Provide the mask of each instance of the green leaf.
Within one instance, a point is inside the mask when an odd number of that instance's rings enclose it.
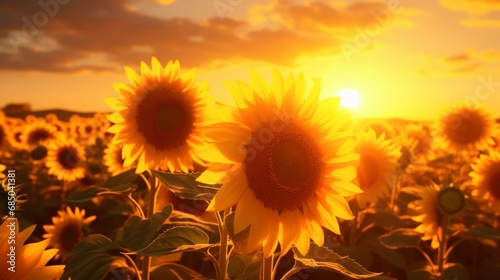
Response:
[[[470,236],[494,240],[500,240],[500,232],[492,228],[488,227],[475,227],[466,230],[465,234]]]
[[[91,200],[92,199],[99,195],[106,194],[124,195],[132,192],[136,190],[137,186],[131,183],[125,183],[127,184],[118,185],[111,188],[110,189],[101,187],[92,187],[88,188],[69,197],[65,199],[66,202],[79,203]]]
[[[363,224],[369,224],[373,223],[376,226],[384,228],[395,228],[408,226],[408,222],[402,219],[397,215],[390,211],[384,209],[374,208],[370,208],[363,211],[366,215],[363,220]]]
[[[437,278],[428,271],[423,269],[418,269],[420,270],[415,270],[408,273],[408,280],[428,280],[435,279]],[[449,280],[453,280],[455,279],[451,279]]]
[[[198,200],[211,200],[217,192],[220,186],[221,185],[205,185],[198,182],[196,180],[201,173],[176,174],[154,170],[151,170],[153,174],[167,186],[167,188],[178,196],[185,199]]]
[[[367,233],[367,237],[362,240],[362,246],[366,246],[372,250],[373,252],[381,257],[389,263],[401,269],[406,270],[408,266],[407,265],[404,257],[398,252],[390,249],[381,244],[379,238],[378,240],[378,235]]]
[[[411,229],[398,229],[378,237],[382,244],[391,249],[404,248],[415,248],[419,246],[421,238],[421,234]]]
[[[176,263],[170,263],[165,265],[160,266],[153,269],[150,275],[152,279],[175,279],[179,280],[190,279],[200,279],[204,276],[189,268]]]
[[[228,275],[230,279],[249,280],[258,279],[260,271],[261,259],[257,253],[252,255],[237,255],[230,259],[228,265]]]
[[[138,216],[133,216],[128,219],[123,228],[123,236],[122,245],[127,248],[133,251],[137,251],[146,247],[158,234],[158,230],[169,217],[173,210],[171,203],[162,209],[162,211],[158,212],[153,215],[151,219],[143,219]]]
[[[343,257],[328,248],[318,246],[312,243],[309,252],[304,256],[295,248],[293,249],[296,262],[295,268],[319,268],[331,270],[349,277],[356,279],[363,279],[370,278],[381,275],[383,273],[378,273],[370,272],[354,260],[347,256]]]
[[[100,234],[92,234],[83,239],[77,244],[75,246],[70,253],[71,257],[66,265],[62,279],[69,279],[69,277],[74,280],[102,279],[113,269],[120,268],[129,269],[129,265],[127,263],[125,258],[119,255],[113,255],[111,252],[120,250],[108,237]]]
[[[154,241],[145,248],[140,250],[136,253],[149,256],[156,256],[188,251],[194,251],[210,247],[208,235],[203,231],[195,227],[185,226],[180,226],[168,229],[157,237]]]
[[[463,265],[456,263],[448,263],[443,271],[440,279],[445,280],[469,280],[469,276],[467,270]]]
[[[133,182],[133,181],[137,179],[139,175],[135,173],[135,168],[134,168],[109,178],[102,186],[104,188],[110,189],[114,187],[115,186],[122,185]]]

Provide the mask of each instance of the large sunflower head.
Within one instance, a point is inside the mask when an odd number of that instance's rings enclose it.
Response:
[[[50,239],[50,246],[59,249],[58,257],[62,257],[64,259],[71,250],[85,235],[85,227],[89,225],[96,217],[96,216],[85,217],[85,210],[75,207],[74,213],[68,205],[65,211],[58,211],[58,216],[52,218],[52,225],[44,225],[43,227],[46,232],[43,236],[43,238]]]
[[[437,135],[443,144],[456,150],[473,149],[486,149],[494,144],[493,137],[497,131],[498,127],[491,115],[480,107],[473,107],[462,105],[457,105],[445,113],[438,124],[438,128]]]
[[[107,99],[108,104],[118,111],[109,115],[108,119],[115,124],[108,131],[114,133],[116,142],[123,145],[123,153],[126,167],[130,165],[137,160],[138,164],[136,172],[140,173],[151,167],[157,167],[163,162],[171,172],[181,171],[186,172],[193,169],[193,162],[201,162],[193,152],[205,143],[200,132],[207,121],[209,100],[206,93],[206,84],[195,85],[195,68],[181,75],[179,61],[169,62],[164,68],[154,56],[150,67],[142,61],[140,75],[130,68],[125,68],[128,77],[132,84],[115,84],[115,89],[121,94],[122,98]]]
[[[104,151],[104,156],[103,158],[104,164],[107,168],[108,172],[113,176],[117,175],[121,173],[130,169],[132,167],[124,167],[124,161],[122,157],[122,145],[116,144],[115,141],[111,141],[108,145]]]
[[[490,150],[489,155],[483,154],[476,160],[472,166],[472,171],[470,175],[472,179],[472,185],[477,188],[471,193],[487,200],[491,210],[492,208],[496,213],[500,212],[500,152],[492,150]]]
[[[358,186],[351,182],[356,176],[356,165],[360,156],[354,152],[355,141],[352,132],[342,127],[348,120],[336,112],[339,102],[338,98],[327,99],[319,102],[320,88],[318,83],[306,94],[304,77],[288,75],[285,80],[276,70],[270,85],[258,74],[253,73],[251,85],[242,82],[228,83],[228,88],[237,104],[236,108],[220,105],[218,109],[222,121],[207,127],[206,134],[214,142],[198,153],[202,158],[214,163],[197,179],[208,184],[219,183],[223,184],[207,209],[212,212],[236,206],[234,232],[238,233],[250,226],[249,237],[244,247],[238,249],[242,252],[250,252],[263,246],[264,256],[270,256],[280,243],[284,254],[294,245],[304,254],[309,250],[310,239],[320,245],[324,243],[323,226],[338,234],[340,230],[337,218],[352,219],[353,215],[344,197],[362,192]]]
[[[59,279],[62,275],[65,265],[56,265],[46,266],[47,262],[54,257],[58,250],[54,249],[45,250],[49,244],[49,240],[45,240],[28,244],[24,244],[34,231],[36,225],[33,225],[19,232],[20,226],[16,219],[12,220],[8,219],[2,222],[0,229],[0,237],[7,238],[7,236],[15,236],[15,244],[10,243],[5,239],[0,245],[0,260],[2,264],[2,268],[0,271],[0,279],[13,280],[36,279]],[[11,250],[11,246],[15,246],[15,256],[14,261],[10,264],[12,254]],[[13,264],[15,272],[9,271],[8,268]]]
[[[57,129],[51,123],[47,123],[44,119],[36,118],[29,121],[24,129],[24,131],[21,135],[21,140],[24,146],[28,148],[32,148],[40,144],[46,144],[57,138]]]
[[[394,145],[392,141],[385,138],[384,134],[377,136],[373,129],[357,134],[356,150],[360,155],[360,161],[357,170],[357,179],[361,188],[364,193],[357,196],[357,199],[363,207],[368,203],[375,203],[381,197],[387,194],[390,186],[393,182],[393,178],[397,168],[400,151],[396,145]]]
[[[77,144],[72,140],[61,140],[56,142],[52,142],[48,147],[47,161],[48,173],[57,176],[58,180],[69,181],[74,181],[77,179],[83,178],[85,174],[85,168],[84,164],[85,160],[85,156],[82,147]]]

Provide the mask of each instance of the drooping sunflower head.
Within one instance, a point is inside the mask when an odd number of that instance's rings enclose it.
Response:
[[[488,203],[489,208],[496,212],[500,212],[500,152],[492,150],[490,149],[489,154],[482,154],[474,163],[470,175],[472,179],[472,184],[476,189],[471,193],[474,195],[486,200]]]
[[[491,115],[486,111],[479,107],[473,107],[462,105],[457,105],[445,113],[438,124],[437,135],[443,144],[456,150],[473,149],[486,149],[494,144],[492,136],[497,133],[498,127]]]
[[[46,122],[45,120],[37,118],[33,120],[28,123],[20,137],[22,142],[25,147],[30,148],[34,147],[40,144],[47,144],[53,140],[57,139],[57,129],[52,125]]]
[[[56,249],[46,249],[49,244],[49,240],[45,240],[28,244],[24,244],[31,235],[35,229],[36,225],[33,225],[19,232],[20,225],[17,220],[6,220],[2,222],[0,229],[0,236],[5,238],[11,234],[10,230],[14,230],[14,236],[16,236],[16,240],[15,244],[8,243],[6,239],[0,246],[0,260],[2,263],[2,268],[0,271],[0,279],[58,279],[63,275],[64,265],[57,265],[45,266],[54,256],[58,250]],[[15,258],[17,262],[15,266],[15,272],[9,271],[7,264],[10,260],[11,246],[15,246]]]
[[[206,84],[195,85],[195,73],[193,69],[181,75],[179,61],[169,62],[164,68],[154,56],[152,59],[151,68],[145,63],[141,62],[141,76],[129,67],[125,68],[128,77],[132,84],[115,84],[115,89],[121,94],[122,98],[107,99],[108,104],[118,111],[109,115],[108,119],[115,124],[108,131],[114,133],[116,142],[123,145],[123,153],[126,167],[130,165],[137,160],[138,164],[136,172],[140,173],[151,167],[156,167],[162,164],[166,165],[171,172],[187,172],[193,169],[193,162],[201,162],[193,152],[205,143],[204,142],[201,131],[208,121],[208,111],[210,100],[206,93]]]
[[[442,215],[439,209],[438,202],[438,194],[441,188],[433,183],[429,186],[413,188],[413,191],[421,198],[415,201],[412,206],[420,214],[413,217],[413,220],[421,224],[414,229],[423,234],[422,240],[431,240],[431,244],[432,248],[438,248],[441,234],[441,229]]]
[[[413,156],[417,158],[421,157],[426,156],[431,152],[432,148],[432,137],[429,126],[421,123],[416,124],[412,123],[407,125],[404,130],[402,142],[412,148],[410,151]]]
[[[443,236],[442,222],[444,217],[458,214],[464,210],[466,206],[466,197],[462,191],[458,188],[453,186],[447,186],[441,187],[432,182],[430,186],[420,187],[422,186],[406,188],[421,198],[413,202],[412,207],[420,214],[413,217],[413,220],[421,224],[414,229],[423,234],[422,240],[431,240],[431,246],[435,249],[439,247],[439,243]]]
[[[276,70],[270,85],[259,75],[253,72],[251,84],[240,82],[226,84],[238,107],[220,105],[217,109],[222,122],[207,126],[206,134],[213,142],[199,153],[200,157],[212,163],[197,180],[209,184],[220,183],[224,184],[206,209],[210,211],[222,210],[236,205],[234,232],[238,233],[250,226],[249,238],[245,245],[238,249],[242,252],[250,252],[263,246],[264,254],[268,256],[273,253],[279,242],[284,254],[294,245],[304,254],[309,250],[310,239],[320,245],[324,243],[323,226],[338,234],[340,232],[337,217],[344,219],[354,218],[344,197],[360,193],[359,187],[352,182],[356,175],[356,165],[360,156],[354,152],[355,141],[352,132],[343,127],[348,120],[342,115],[335,113],[339,103],[338,97],[319,101],[320,88],[317,82],[307,96],[303,74],[294,77],[290,74],[284,79]]]
[[[396,145],[390,140],[385,138],[384,134],[377,136],[374,130],[369,130],[366,132],[357,133],[356,150],[360,155],[360,161],[357,170],[357,179],[361,188],[364,192],[356,197],[362,206],[366,206],[367,203],[376,203],[379,198],[388,194],[389,189],[394,182],[394,176],[397,168],[400,151]]]
[[[116,144],[115,141],[111,141],[108,145],[104,152],[104,156],[103,158],[104,164],[107,168],[108,172],[113,176],[117,175],[132,168],[130,167],[132,166],[124,167],[124,161],[122,157],[122,145]]]
[[[47,161],[48,173],[56,176],[60,180],[72,182],[85,176],[85,168],[84,164],[85,160],[85,155],[81,146],[80,146],[72,140],[61,140],[56,142],[52,142],[48,147]]]
[[[59,249],[58,256],[64,259],[71,250],[85,235],[85,227],[89,225],[96,217],[96,216],[85,217],[85,210],[75,207],[74,213],[68,205],[65,211],[58,211],[58,216],[52,218],[52,225],[43,225],[44,229],[46,232],[43,236],[43,238],[50,239],[50,246]]]

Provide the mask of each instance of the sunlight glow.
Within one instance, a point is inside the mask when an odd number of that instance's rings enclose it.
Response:
[[[360,104],[360,97],[359,93],[355,90],[351,89],[343,89],[336,95],[340,97],[341,97],[340,105],[347,108],[354,109],[358,108]]]

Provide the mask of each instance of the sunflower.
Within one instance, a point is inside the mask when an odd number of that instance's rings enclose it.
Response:
[[[47,163],[46,164],[48,168],[48,173],[57,176],[58,180],[69,181],[74,181],[85,176],[84,157],[84,153],[82,147],[78,146],[73,140],[61,140],[56,142],[52,142],[48,147]]]
[[[7,137],[7,132],[9,129],[7,124],[5,120],[5,117],[2,111],[0,111],[0,155],[2,154],[8,142]]]
[[[395,129],[386,121],[382,120],[373,120],[375,121],[371,121],[367,124],[365,126],[363,130],[365,131],[372,130],[374,131],[377,137],[378,137],[384,134],[386,139],[392,139],[395,133]]]
[[[335,233],[340,234],[337,218],[352,219],[353,215],[344,197],[363,192],[358,186],[351,182],[356,176],[356,165],[360,156],[354,152],[355,141],[352,132],[341,128],[349,119],[336,113],[340,98],[327,99],[319,102],[320,86],[316,83],[306,98],[304,78],[302,74],[295,78],[291,74],[285,79],[275,70],[271,86],[258,74],[253,73],[251,85],[240,82],[226,84],[236,103],[238,108],[222,105],[217,108],[223,121],[207,127],[207,136],[215,142],[198,152],[201,158],[213,162],[197,181],[209,184],[219,183],[223,185],[208,206],[207,211],[220,211],[236,205],[234,227],[234,232],[238,233],[250,226],[249,237],[245,245],[237,249],[243,253],[251,252],[263,246],[264,256],[270,256],[280,242],[283,255],[294,245],[304,255],[309,249],[310,239],[320,245],[324,242],[323,226]]]
[[[52,217],[52,225],[44,225],[43,227],[46,232],[42,237],[50,240],[50,246],[59,249],[58,258],[60,255],[64,259],[71,250],[84,236],[84,227],[88,226],[97,216],[92,216],[85,218],[85,210],[75,207],[74,213],[68,205],[65,211],[58,211],[58,217]]]
[[[420,197],[420,199],[413,202],[412,207],[421,215],[414,216],[412,219],[417,222],[422,223],[414,229],[423,234],[422,240],[431,240],[431,247],[435,249],[439,247],[439,243],[443,240],[443,228],[442,221],[445,216],[452,216],[462,212],[466,206],[466,197],[462,191],[457,188],[452,186],[440,187],[434,183],[432,183],[425,187],[410,187],[406,189]]]
[[[442,217],[438,205],[438,195],[440,187],[433,183],[430,186],[412,188],[414,192],[421,198],[414,202],[412,206],[419,214],[419,215],[412,217],[413,220],[421,224],[415,228],[416,231],[423,234],[422,240],[431,240],[431,246],[435,249],[439,247],[439,240],[441,240],[442,231],[441,226]]]
[[[478,149],[486,149],[490,146],[494,145],[493,137],[499,128],[490,114],[480,107],[473,107],[462,105],[457,105],[444,114],[438,125],[437,135],[446,148],[450,147],[455,150]]]
[[[0,236],[7,238],[7,236],[16,236],[15,245],[9,244],[6,239],[0,245],[0,260],[2,264],[2,268],[0,271],[0,279],[11,280],[20,280],[37,279],[46,280],[59,279],[63,272],[65,265],[58,265],[46,266],[47,262],[57,253],[58,249],[53,249],[45,250],[49,243],[49,239],[38,242],[23,245],[33,232],[37,225],[32,225],[19,233],[19,223],[15,220],[5,220],[0,227]],[[10,246],[15,246],[15,272],[9,271],[10,251]]]
[[[357,136],[356,150],[360,155],[360,160],[357,172],[357,180],[364,193],[357,196],[357,199],[363,207],[368,203],[376,203],[379,197],[387,194],[392,183],[391,179],[394,177],[398,163],[400,152],[396,145],[394,145],[392,141],[385,138],[384,134],[377,136],[375,132],[371,129],[366,132],[359,133]]]
[[[469,175],[472,179],[472,185],[477,188],[472,193],[487,200],[491,210],[492,208],[496,213],[500,212],[500,152],[492,150],[490,150],[489,155],[483,154],[476,160],[472,166],[472,170]]]
[[[3,172],[5,171],[6,167],[5,165],[0,164],[0,180],[5,178],[6,176]]]
[[[21,135],[21,140],[24,146],[30,148],[34,147],[41,143],[43,144],[51,141],[52,140],[56,139],[57,135],[57,129],[52,125],[48,123],[42,119],[36,119],[28,121],[24,131]]]
[[[120,84],[115,84],[115,88],[124,98],[107,99],[108,104],[118,111],[109,115],[108,119],[115,124],[108,131],[116,134],[114,138],[118,144],[122,144],[125,166],[131,165],[134,161],[138,161],[136,172],[140,173],[151,167],[157,167],[163,162],[171,172],[181,171],[186,172],[193,169],[193,161],[201,163],[198,157],[192,152],[204,144],[200,129],[207,124],[209,99],[206,94],[206,83],[195,87],[195,69],[180,75],[180,65],[178,61],[170,61],[164,68],[154,56],[150,67],[145,63],[141,62],[141,76],[129,67],[124,68],[132,85]]]
[[[117,175],[121,173],[130,169],[132,168],[130,167],[124,167],[124,161],[122,157],[122,145],[116,144],[115,141],[111,141],[108,145],[106,149],[104,151],[104,156],[103,158],[104,164],[107,168],[108,172],[113,176]]]
[[[23,142],[22,136],[24,132],[24,124],[21,124],[17,125],[11,125],[7,133],[7,139],[10,146],[16,150],[27,150],[28,148]]]
[[[432,149],[432,139],[429,126],[424,124],[418,123],[411,123],[405,127],[405,130],[403,134],[403,142],[407,144],[412,147],[411,151],[413,156],[420,157],[425,156],[429,154]]]

